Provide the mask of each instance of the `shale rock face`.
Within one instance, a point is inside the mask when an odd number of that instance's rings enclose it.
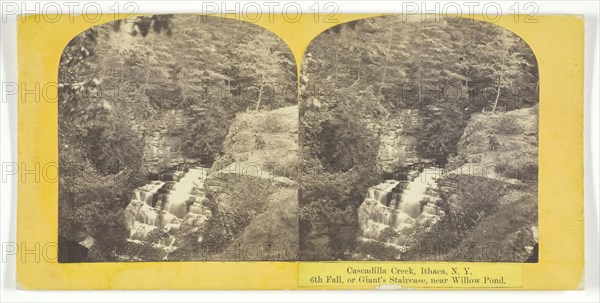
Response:
[[[298,106],[290,106],[266,112],[254,112],[238,114],[230,127],[229,132],[223,144],[224,154],[217,158],[211,170],[226,173],[242,174],[264,178],[287,177],[293,177],[298,159]]]
[[[458,144],[457,155],[450,160],[445,175],[437,181],[451,212],[468,214],[471,209],[479,207],[483,212],[480,220],[476,220],[463,236],[462,242],[454,249],[450,249],[445,256],[448,260],[467,261],[524,262],[538,255],[533,250],[537,245],[538,211],[538,106],[496,114],[484,113],[473,115],[466,128]],[[469,247],[472,251],[485,253],[465,254],[460,247]]]
[[[414,110],[402,110],[389,116],[379,127],[377,131],[380,139],[380,143],[378,153],[378,164],[381,171],[385,173],[392,173],[408,165],[421,162],[416,152],[416,138],[410,133],[414,130],[417,129],[421,122],[418,111]]]
[[[147,129],[142,131],[145,143],[144,148],[144,153],[146,170],[151,173],[160,173],[163,169],[173,167],[186,161],[182,151],[183,142],[182,137],[181,130],[185,128],[186,121],[183,110],[169,110],[164,113],[160,120],[155,123],[152,129]]]
[[[459,174],[468,174],[500,180],[512,183],[527,182],[525,183],[537,182],[538,152],[538,106],[495,114],[477,114],[473,116],[466,127],[463,135],[458,144],[457,155],[449,160],[449,171]]]
[[[239,259],[261,261],[282,260],[298,260],[298,205],[297,188],[298,134],[298,106],[292,106],[264,112],[251,112],[238,114],[231,126],[223,144],[223,154],[215,159],[207,182],[213,186],[220,210],[224,213],[237,213],[243,210],[246,225],[240,230],[223,254],[218,257],[222,260],[234,260]],[[239,254],[229,254],[225,252],[236,252]]]

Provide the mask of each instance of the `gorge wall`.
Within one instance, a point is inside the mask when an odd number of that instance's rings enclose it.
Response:
[[[360,231],[356,259],[374,259],[399,258],[409,261],[475,261],[526,262],[537,259],[537,234],[538,110],[537,106],[501,113],[475,113],[470,119],[457,145],[457,153],[450,158],[446,167],[415,166],[401,179],[384,181],[370,188],[358,210]],[[419,123],[418,114],[393,121],[383,126],[379,164],[389,171],[400,164],[422,163],[427,161],[419,158],[411,147],[410,131],[406,132],[408,121]],[[393,154],[402,157],[399,164],[388,160]],[[436,250],[430,255],[422,255],[421,248]]]
[[[144,142],[144,163],[146,171],[153,174],[158,174],[165,169],[171,168],[179,164],[187,162],[196,162],[196,160],[190,159],[186,159],[183,153],[182,148],[184,141],[182,138],[182,130],[184,130],[188,119],[184,116],[184,110],[176,109],[174,110],[165,110],[155,123],[150,127],[142,131]]]
[[[393,112],[387,119],[374,122],[373,129],[379,138],[378,159],[379,169],[385,173],[393,173],[402,168],[421,161],[416,151],[416,139],[412,132],[417,131],[422,121],[418,110],[405,109]],[[144,164],[147,171],[151,173],[159,173],[163,170],[185,162],[196,162],[198,159],[186,159],[182,149],[184,143],[182,131],[187,123],[183,109],[166,110],[152,126],[140,131],[144,139]],[[232,157],[236,158],[238,163],[247,161],[242,159],[246,157],[255,158],[261,165],[271,161],[265,157],[260,155],[265,153],[248,150],[238,152],[234,150],[239,148],[241,142],[232,142],[232,140],[246,140],[246,146],[255,141],[254,132],[240,139],[231,134],[224,144],[235,148],[231,151],[225,150],[226,154],[217,159],[217,165],[223,168],[232,162]],[[253,113],[249,116],[265,116],[260,119],[264,124],[261,129],[255,129],[257,135],[270,125],[274,128],[282,127],[277,121],[277,114],[285,117],[290,110],[286,107],[286,110],[279,109],[270,114]],[[292,148],[288,146],[283,149],[278,162],[284,161],[288,164],[297,161],[296,154],[285,152]],[[249,119],[242,114],[231,127],[231,131],[246,127]],[[291,129],[289,123],[284,122],[283,126]],[[292,120],[292,116],[281,121]],[[263,119],[267,119],[266,123]]]
[[[418,111],[413,109],[405,109],[396,111],[387,118],[377,124],[377,131],[380,142],[378,153],[378,165],[381,172],[390,174],[395,172],[406,166],[420,162],[420,159],[416,151],[416,147],[417,141],[412,132],[418,130],[422,120]]]
[[[438,189],[443,200],[439,204],[450,214],[460,214],[452,218],[445,218],[438,228],[428,235],[421,235],[421,244],[434,243],[445,249],[436,256],[438,261],[450,260],[455,261],[529,262],[538,258],[536,253],[538,224],[538,106],[494,114],[488,113],[474,114],[469,121],[457,146],[457,154],[451,158],[443,173],[437,181]],[[451,232],[451,222],[458,219],[464,229],[458,234]],[[417,255],[405,259],[423,259]]]
[[[236,226],[229,231],[232,239],[227,244],[227,248],[218,256],[212,256],[220,260],[297,260],[298,256],[298,198],[297,173],[298,151],[298,106],[291,106],[263,112],[250,112],[237,114],[223,143],[223,152],[214,162],[207,182],[213,188],[219,214],[225,215],[226,226]]]

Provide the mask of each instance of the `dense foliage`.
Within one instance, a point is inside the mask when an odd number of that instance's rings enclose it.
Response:
[[[275,35],[246,23],[207,17],[162,15],[123,20],[88,30],[73,39],[66,47],[59,65],[59,233],[63,238],[80,241],[88,235],[95,240],[89,255],[94,260],[161,260],[165,254],[148,245],[141,250],[125,240],[130,236],[125,210],[134,189],[146,183],[150,168],[145,149],[152,134],[160,130],[182,141],[183,157],[210,164],[223,154],[223,143],[236,113],[274,109],[296,104],[297,74],[292,55]],[[493,24],[458,18],[429,21],[403,20],[403,16],[388,16],[360,20],[337,26],[319,35],[309,46],[302,65],[299,139],[303,160],[292,167],[270,167],[299,183],[301,259],[346,259],[356,252],[379,259],[396,259],[399,251],[382,244],[396,235],[392,229],[384,231],[378,241],[357,243],[358,227],[357,212],[368,188],[380,182],[382,178],[377,166],[382,122],[408,109],[415,112],[419,122],[404,130],[416,137],[418,155],[444,165],[456,153],[459,140],[473,113],[507,111],[532,106],[538,102],[538,72],[534,54],[528,46],[515,35]],[[212,218],[202,227],[183,224],[175,235],[178,249],[172,253],[175,259],[198,259],[202,241],[213,246],[216,253],[232,245],[277,239],[294,239],[292,204],[267,205],[267,201],[296,201],[291,197],[278,197],[270,184],[245,180],[215,196],[207,195]],[[478,241],[481,234],[471,231],[488,228],[483,219],[493,222],[527,224],[535,209],[531,199],[525,197],[520,205],[499,205],[493,204],[510,189],[496,183],[474,182],[458,193],[460,208],[450,208],[449,198],[444,196],[446,216],[433,230],[423,227],[422,241],[436,239],[447,247],[456,249],[469,239]],[[527,166],[516,172],[509,163],[500,163],[495,172],[525,181],[537,177],[537,166]],[[277,133],[281,125],[276,120],[265,120],[261,133]],[[512,134],[521,131],[512,123],[501,123],[497,134]],[[523,214],[509,219],[509,207],[524,208]],[[525,241],[520,230],[506,230],[515,235],[514,242]],[[256,133],[256,148],[262,150],[267,142]],[[168,166],[170,162],[166,157],[160,165]],[[164,234],[157,233],[151,237],[164,238]],[[416,238],[418,231],[406,231]]]
[[[496,25],[462,18],[449,18],[438,21],[410,21],[401,16],[390,16],[360,20],[337,26],[321,34],[310,45],[303,63],[303,75],[307,81],[302,92],[303,98],[308,105],[318,102],[320,106],[318,111],[337,110],[336,104],[342,99],[353,107],[360,107],[366,110],[365,115],[355,117],[375,117],[374,122],[380,120],[400,109],[417,109],[425,122],[414,132],[418,137],[418,150],[423,157],[435,159],[443,163],[454,152],[462,131],[471,114],[482,111],[509,110],[533,106],[538,101],[538,88],[537,63],[534,55],[526,43],[514,34]]]
[[[92,28],[75,37],[66,47],[59,65],[59,153],[60,175],[59,198],[59,233],[66,238],[81,241],[87,234],[96,239],[93,257],[102,260],[111,259],[104,253],[121,250],[128,235],[124,211],[131,198],[132,190],[147,182],[149,167],[144,152],[150,134],[161,129],[180,137],[184,157],[210,164],[222,151],[222,143],[236,113],[248,110],[262,110],[296,104],[296,68],[291,54],[276,36],[254,25],[211,17],[160,15],[123,20]]]
[[[310,45],[304,57],[301,80],[301,143],[303,150],[304,169],[300,195],[301,219],[302,259],[342,258],[352,251],[348,248],[356,238],[357,222],[356,212],[368,187],[382,181],[376,165],[381,123],[407,109],[413,110],[418,116],[419,123],[412,124],[404,131],[416,137],[416,150],[420,158],[431,159],[443,166],[456,152],[459,140],[473,113],[506,111],[535,105],[538,101],[538,74],[535,56],[525,42],[511,32],[492,24],[460,18],[448,18],[441,20],[411,20],[405,16],[387,16],[359,20],[337,26],[319,35]]]
[[[443,184],[448,190],[442,192],[440,205],[444,208],[446,215],[430,229],[426,230],[415,227],[413,231],[416,244],[401,258],[405,260],[479,261],[523,262],[528,255],[524,247],[536,244],[529,227],[536,225],[537,219],[536,186],[526,185],[511,185],[500,181],[484,178],[479,178],[471,176],[458,175],[444,179]],[[518,199],[507,203],[498,203],[511,191],[527,192]]]

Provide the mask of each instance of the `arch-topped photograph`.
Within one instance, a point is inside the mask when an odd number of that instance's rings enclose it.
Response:
[[[94,27],[76,36],[65,48],[59,66],[58,132],[59,136],[59,262],[152,261],[269,261],[296,260],[298,248],[297,190],[295,176],[286,169],[297,161],[297,68],[292,54],[285,43],[268,30],[253,24],[217,17],[185,15],[154,15],[121,20]]]
[[[300,260],[391,260],[426,261],[537,262],[538,116],[539,81],[537,60],[529,46],[517,35],[495,24],[460,18],[423,19],[413,16],[395,15],[369,18],[338,25],[322,33],[312,41],[304,55],[301,68],[300,141],[304,166],[300,186]]]

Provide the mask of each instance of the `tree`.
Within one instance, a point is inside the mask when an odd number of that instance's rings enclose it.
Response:
[[[82,235],[91,235],[95,240],[94,255],[103,260],[113,258],[128,236],[128,232],[123,209],[129,201],[132,190],[145,182],[141,165],[142,157],[139,138],[127,114],[128,102],[118,102],[108,96],[117,94],[102,88],[113,87],[114,82],[104,80],[115,78],[110,74],[115,71],[107,68],[101,60],[107,56],[118,58],[118,47],[108,42],[111,36],[129,35],[121,31],[122,22],[112,24],[97,26],[82,33],[69,42],[64,51],[59,64],[58,108],[59,136],[59,234],[67,239],[80,239]],[[153,25],[147,34],[158,29],[165,30],[164,17],[145,20],[142,16],[139,24],[155,24],[159,18],[163,25]],[[121,65],[121,71],[128,67]],[[121,76],[117,81],[125,81]]]
[[[494,111],[503,106],[508,110],[532,106],[537,102],[537,66],[534,55],[524,42],[512,33],[493,24],[460,18],[446,18],[442,20],[406,20],[404,16],[384,16],[350,22],[336,26],[322,33],[310,43],[303,61],[301,79],[300,136],[303,163],[299,201],[301,208],[301,247],[304,259],[320,243],[328,243],[327,258],[346,258],[344,243],[352,243],[358,235],[356,214],[368,187],[380,182],[384,177],[377,169],[377,151],[380,145],[380,130],[390,130],[389,117],[410,112],[410,124],[391,126],[394,131],[416,137],[417,157],[435,160],[440,165],[445,165],[450,157],[456,153],[457,145],[472,114],[490,107]],[[518,90],[532,92],[521,96],[510,95]]]
[[[495,114],[503,90],[514,88],[519,81],[527,71],[526,69],[533,64],[525,59],[523,50],[528,48],[520,38],[511,32],[500,27],[494,27],[489,31],[492,31],[494,39],[488,41],[487,43],[478,45],[476,49],[479,70],[487,78],[494,82],[492,86],[486,89],[492,91],[495,95],[492,104],[492,113]]]
[[[255,111],[259,111],[266,86],[276,90],[280,79],[285,79],[286,67],[289,63],[290,59],[285,56],[281,50],[277,49],[281,42],[278,38],[271,34],[262,32],[252,40],[245,44],[241,44],[234,52],[240,61],[238,65],[244,76],[251,78],[253,83],[257,90]]]

